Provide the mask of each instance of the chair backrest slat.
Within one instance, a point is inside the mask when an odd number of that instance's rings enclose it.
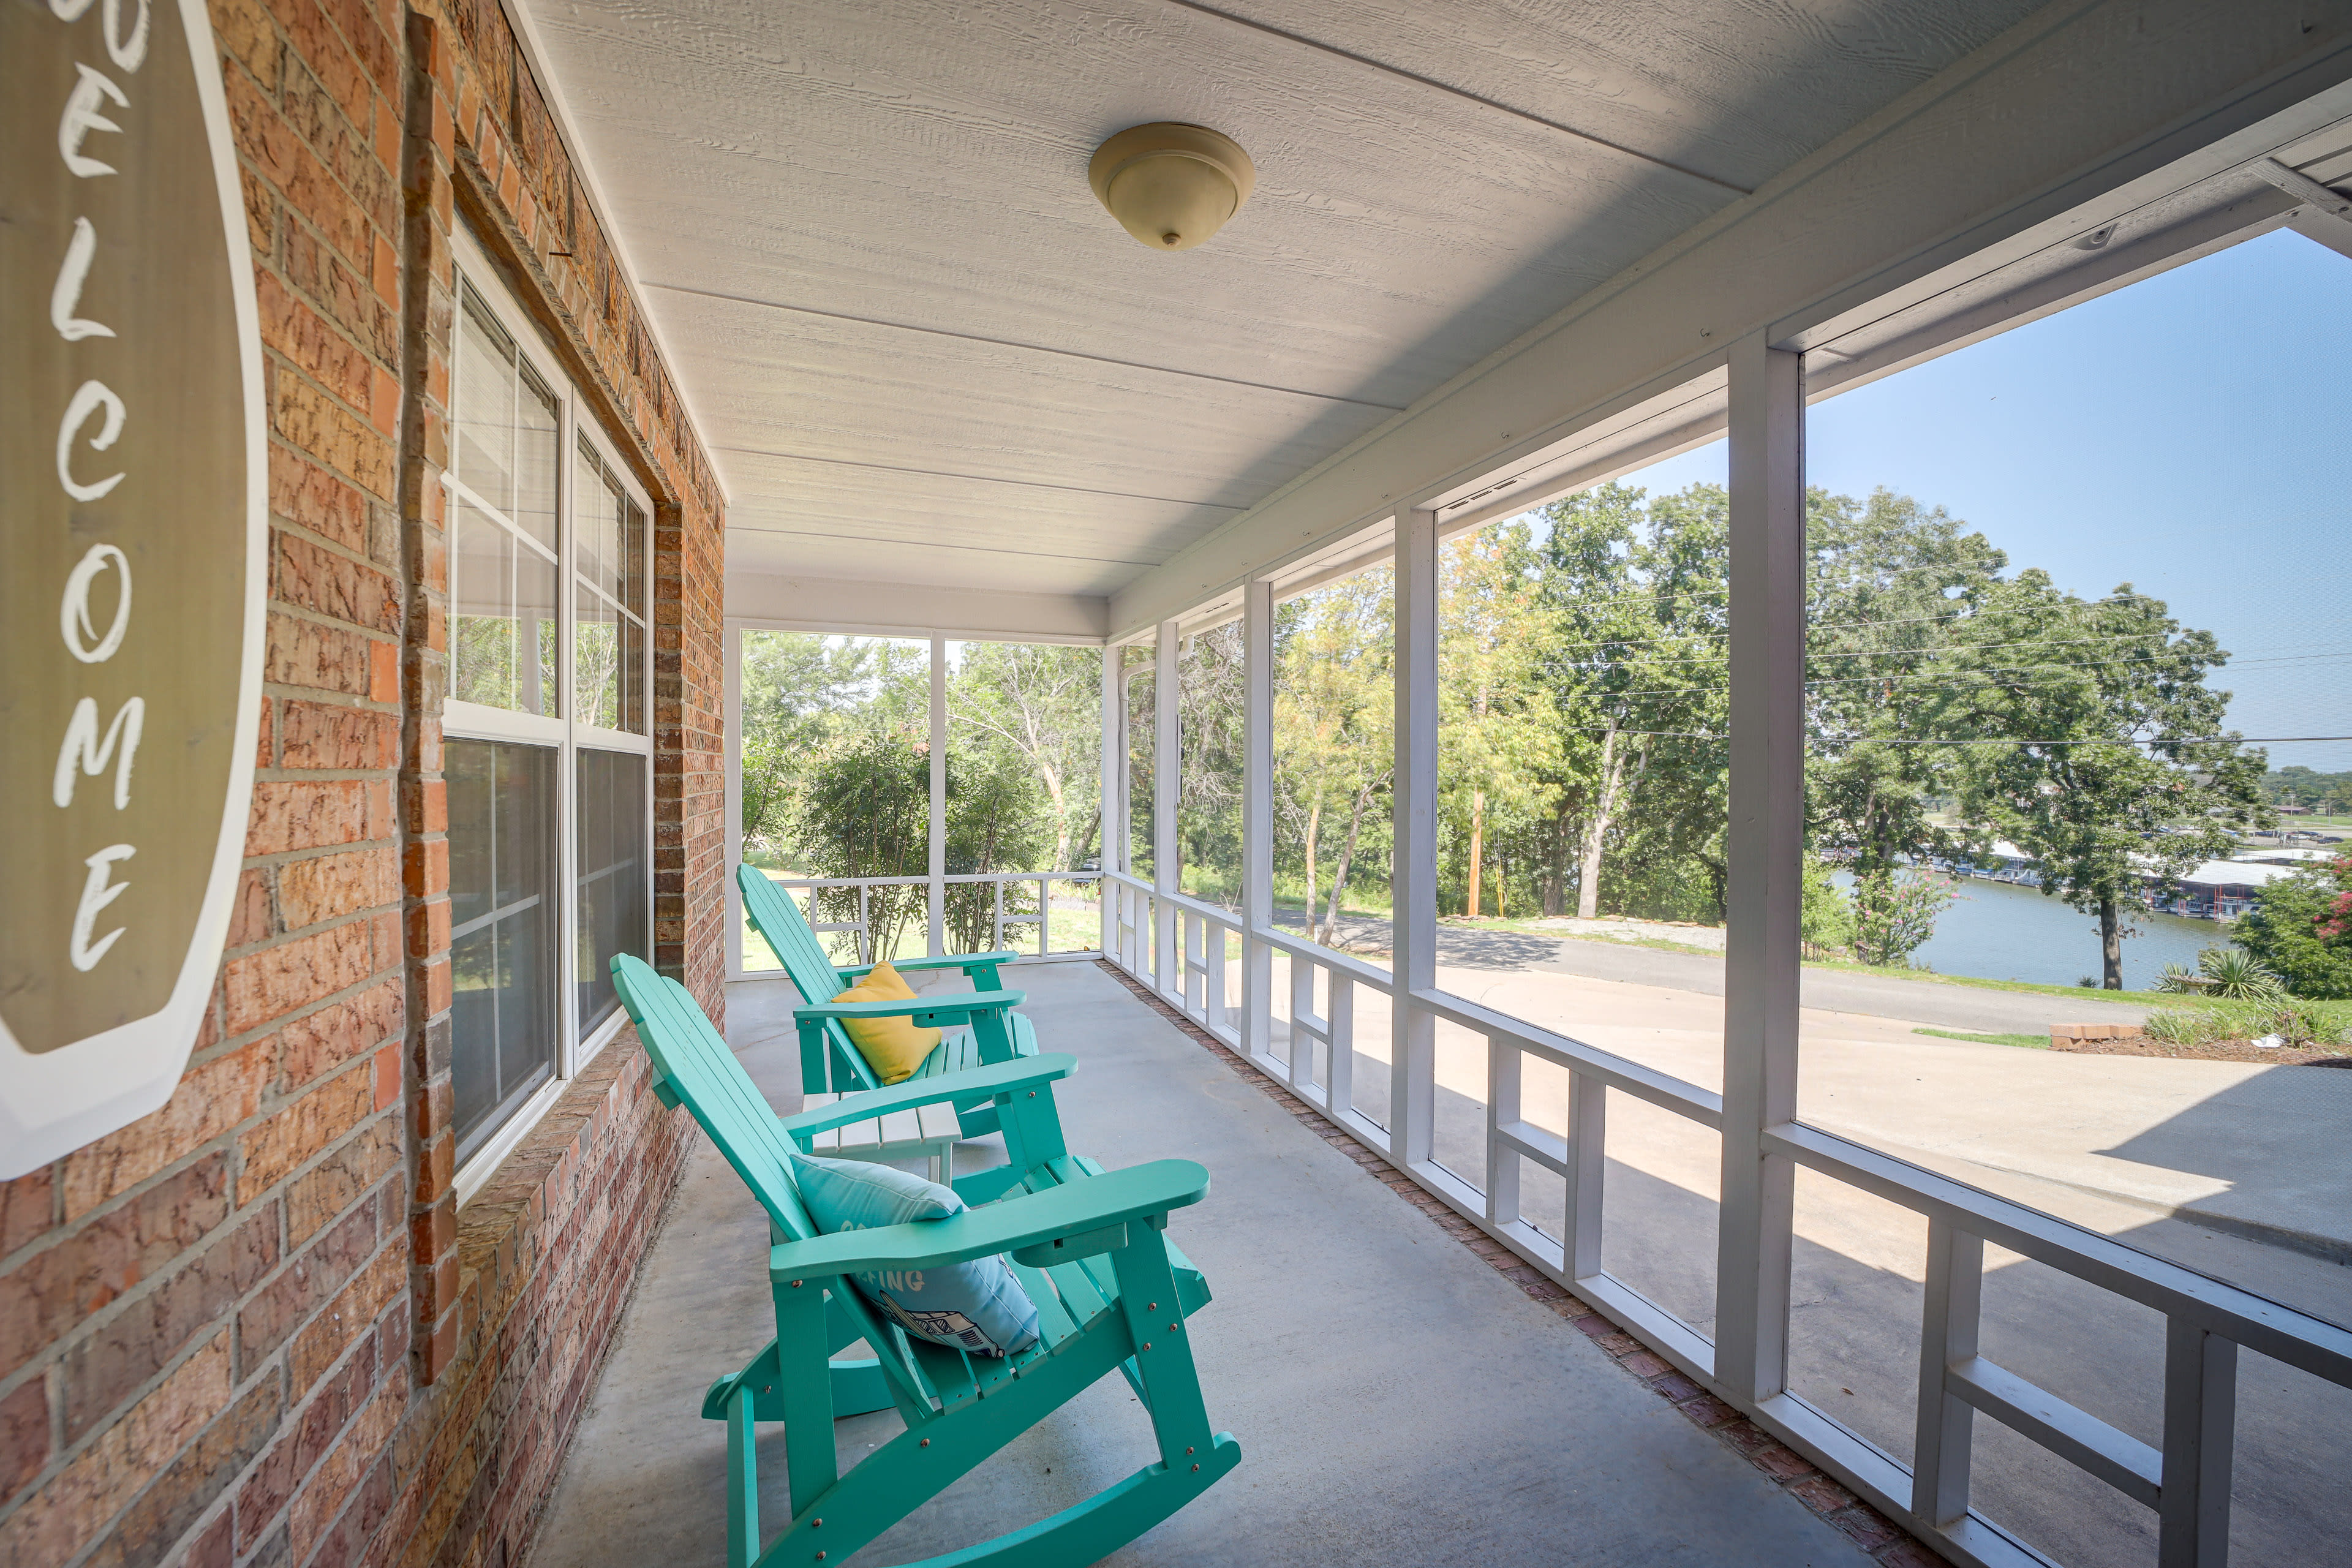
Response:
[[[657,1072],[728,1160],[786,1240],[808,1240],[820,1233],[798,1194],[791,1161],[794,1151],[775,1113],[686,987],[663,977],[636,957],[616,955],[611,966],[615,987]],[[902,1412],[926,1409],[928,1394],[902,1355],[906,1341],[880,1321],[865,1300],[845,1283],[833,1298],[877,1355],[884,1373],[906,1396],[898,1402]],[[829,1349],[822,1343],[779,1348],[784,1353],[826,1360]]]
[[[755,867],[739,866],[738,880],[747,920],[769,944],[807,1005],[826,1003],[850,984],[835,970],[816,935],[789,894]],[[838,1021],[829,1021],[824,1026],[824,1050],[821,1060],[803,1059],[803,1088],[810,1092],[879,1088],[879,1082]]]
[[[641,961],[625,953],[614,959],[614,985],[655,1067],[719,1147],[782,1234],[793,1239],[805,1239],[818,1233],[797,1194],[790,1165],[791,1146],[772,1110],[684,986],[663,978]]]
[[[789,894],[757,868],[747,865],[739,868],[739,882],[748,919],[770,946],[808,1005],[827,1003],[845,986],[815,934]]]

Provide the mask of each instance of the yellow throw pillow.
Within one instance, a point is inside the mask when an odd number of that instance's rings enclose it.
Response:
[[[883,1085],[893,1085],[907,1080],[938,1046],[943,1032],[939,1027],[919,1028],[902,1016],[870,1019],[843,1019],[851,1040]],[[835,1003],[850,1004],[903,1001],[908,998],[886,994],[862,984],[831,998]]]
[[[856,982],[859,987],[878,992],[887,996],[900,1000],[914,1000],[918,994],[887,959],[875,964],[867,974]]]

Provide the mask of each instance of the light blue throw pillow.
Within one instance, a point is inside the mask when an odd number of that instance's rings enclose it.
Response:
[[[1024,1350],[1036,1342],[1037,1309],[1001,1258],[992,1256],[925,1270],[862,1273],[852,1277],[856,1288],[885,1317],[910,1334],[973,1354],[1001,1356]],[[794,1176],[803,1204],[820,1231],[830,1233],[949,1217],[968,1208],[951,1189],[886,1165],[794,1154]]]

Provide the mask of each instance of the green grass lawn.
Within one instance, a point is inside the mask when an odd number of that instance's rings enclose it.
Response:
[[[1952,1040],[1999,1045],[2025,1048],[2049,1049],[2049,1037],[2042,1035],[1958,1032],[1927,1027],[1915,1027],[1912,1033]]]

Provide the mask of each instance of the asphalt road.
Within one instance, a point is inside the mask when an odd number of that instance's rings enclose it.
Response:
[[[1803,971],[1801,1002],[1808,1007],[1907,1020],[1916,1024],[1979,1033],[2043,1034],[2053,1022],[2141,1022],[2148,1011],[2144,1005],[2099,1001],[2087,991],[2080,998],[1963,986],[1930,981],[1810,968]],[[1723,993],[1724,962],[1719,957],[1667,951],[1604,940],[1565,939],[1532,933],[1441,926],[1438,963],[1466,968],[1549,972],[1717,995]],[[1348,916],[1339,932],[1344,946],[1356,951],[1388,951],[1390,921]],[[1295,911],[1277,912],[1278,924],[1298,930],[1302,918]]]

